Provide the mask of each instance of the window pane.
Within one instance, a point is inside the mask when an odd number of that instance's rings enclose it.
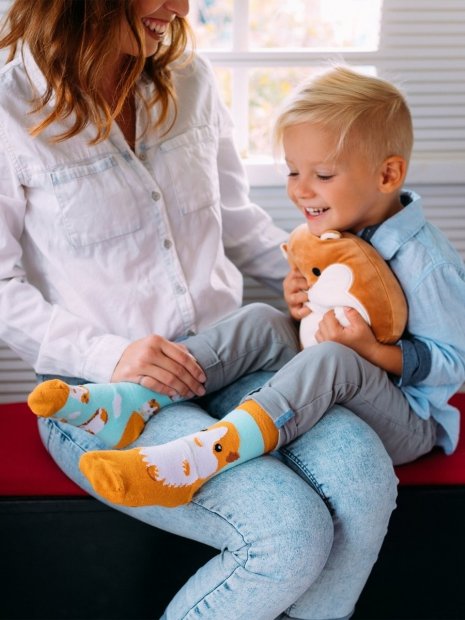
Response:
[[[195,34],[195,38],[198,48],[205,49],[230,49],[232,46],[232,36],[233,0],[191,0],[190,5],[189,20]]]
[[[269,155],[272,149],[271,136],[275,115],[286,98],[296,86],[303,81],[324,70],[326,67],[293,67],[263,68],[249,71],[249,126],[248,155]],[[376,68],[371,65],[353,65],[353,68],[368,75],[377,75]]]
[[[317,68],[301,67],[297,68],[282,67],[278,68],[264,68],[250,71],[249,126],[249,155],[270,154],[271,150],[271,133],[274,117],[276,111],[295,86],[312,74],[322,70]]]
[[[232,108],[232,69],[216,66],[215,65],[214,71],[223,102],[227,105],[228,108]]]
[[[346,48],[377,49],[378,45],[382,0],[285,0],[265,0],[250,0],[250,48],[257,48],[329,48],[342,49]]]

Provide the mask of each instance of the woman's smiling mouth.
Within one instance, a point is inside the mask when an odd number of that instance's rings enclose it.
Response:
[[[148,18],[142,18],[142,22],[151,37],[160,40],[164,37],[168,28],[169,22]]]

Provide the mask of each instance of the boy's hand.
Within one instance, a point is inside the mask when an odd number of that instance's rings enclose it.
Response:
[[[296,320],[300,320],[310,314],[310,309],[304,305],[308,300],[307,290],[308,286],[307,282],[298,269],[293,268],[285,278],[283,284],[284,298],[288,306],[289,311],[292,317]]]
[[[332,310],[326,313],[320,322],[318,330],[315,335],[317,342],[331,341],[339,343],[349,347],[370,362],[389,373],[399,376],[402,374],[402,352],[400,346],[383,344],[378,342],[371,328],[357,311],[352,308],[345,308],[345,314],[350,324],[346,328],[340,324]]]
[[[172,342],[158,335],[153,334],[132,343],[125,349],[113,372],[111,382],[125,381],[138,383],[144,387],[172,397],[180,396],[190,398],[196,395],[201,396],[205,394],[204,383],[206,379],[204,372],[197,362],[184,345]]]
[[[339,343],[349,347],[368,360],[371,353],[378,344],[373,332],[370,327],[358,312],[352,308],[344,308],[345,314],[350,324],[346,327],[342,326],[337,319],[333,310],[327,312],[319,324],[319,328],[315,335],[317,342],[331,341]]]

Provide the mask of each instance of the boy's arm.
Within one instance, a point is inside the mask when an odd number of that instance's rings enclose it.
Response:
[[[465,296],[465,269],[450,263],[444,262],[429,271],[414,288],[416,297],[424,303],[409,302],[409,325],[411,337],[401,341],[404,352],[404,366],[401,383],[403,387],[420,384],[428,387],[461,385],[465,379],[465,324],[464,320]]]
[[[376,341],[375,344],[369,353],[369,355],[360,354],[366,359],[375,365],[384,370],[388,373],[399,377],[402,375],[403,361],[403,356],[401,347],[395,344],[391,345],[383,344]]]

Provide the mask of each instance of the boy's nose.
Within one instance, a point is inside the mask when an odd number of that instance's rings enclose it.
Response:
[[[298,187],[296,188],[296,192],[300,199],[301,198],[315,197],[315,192],[312,186],[312,184],[307,181],[303,180],[298,184]]]

